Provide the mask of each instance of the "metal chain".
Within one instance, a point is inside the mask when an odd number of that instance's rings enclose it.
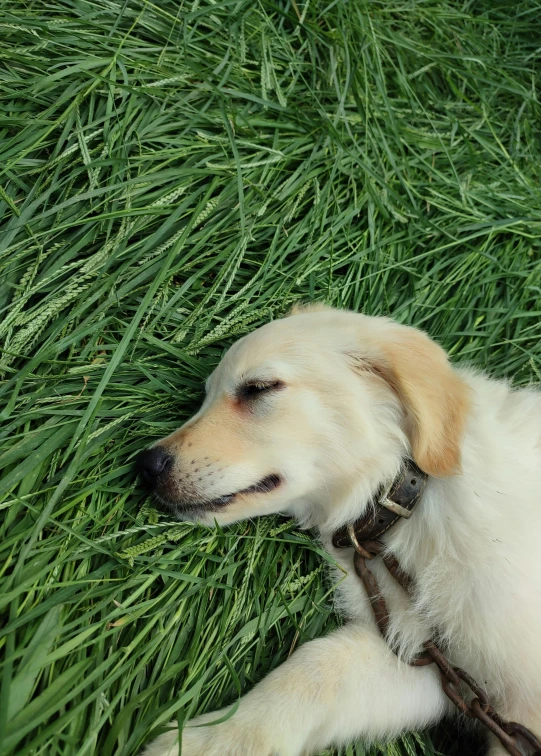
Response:
[[[507,752],[513,756],[541,756],[541,741],[523,725],[504,720],[489,703],[486,692],[469,674],[460,668],[452,665],[434,640],[430,640],[424,643],[425,652],[410,662],[414,666],[424,666],[435,663],[441,672],[443,692],[462,713],[481,722],[486,728],[498,738]],[[411,599],[414,586],[411,577],[404,572],[396,559],[387,553],[383,544],[378,541],[365,541],[359,544],[356,539],[352,539],[355,550],[354,561],[354,568],[364,585],[373,610],[378,628],[385,639],[389,622],[389,616],[385,600],[382,595],[375,577],[366,564],[366,559],[380,554],[387,569]],[[458,690],[463,684],[467,685],[474,695],[473,701],[467,702]]]

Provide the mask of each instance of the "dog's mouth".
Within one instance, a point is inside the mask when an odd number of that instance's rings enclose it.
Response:
[[[282,482],[282,478],[277,474],[273,473],[265,477],[258,482],[250,486],[231,493],[222,495],[208,500],[183,501],[173,507],[180,512],[200,511],[203,510],[212,511],[216,511],[227,506],[239,497],[244,495],[268,493],[278,488]]]
[[[241,495],[260,493],[267,493],[277,488],[281,483],[281,478],[276,474],[270,474],[257,483],[233,493],[217,497],[207,502],[207,506],[224,506],[232,502],[237,497]]]

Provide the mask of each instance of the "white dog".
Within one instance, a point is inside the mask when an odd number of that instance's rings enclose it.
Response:
[[[181,756],[301,756],[356,739],[387,739],[434,723],[454,709],[442,691],[437,667],[410,667],[406,662],[437,629],[452,662],[470,672],[487,690],[492,704],[504,718],[521,722],[540,737],[541,721],[541,392],[515,389],[471,370],[451,367],[443,350],[420,331],[385,320],[315,305],[264,326],[233,345],[207,382],[207,396],[200,410],[187,424],[143,454],[139,468],[155,492],[180,518],[225,525],[244,518],[279,512],[295,516],[303,526],[317,527],[324,545],[348,574],[339,587],[339,607],[351,621],[327,637],[309,642],[243,698],[234,716],[212,727],[196,726],[219,719],[228,709],[198,717],[184,727]],[[385,570],[379,557],[370,562],[391,612],[390,633],[397,657],[379,635],[362,583],[352,569],[353,548],[335,549],[330,540],[336,529],[362,516],[380,489],[393,482],[408,456],[430,477],[412,518],[394,525],[382,539],[417,584],[414,606]],[[177,756],[178,732],[172,729],[149,746],[147,756]],[[490,741],[490,756],[507,753],[495,739]]]

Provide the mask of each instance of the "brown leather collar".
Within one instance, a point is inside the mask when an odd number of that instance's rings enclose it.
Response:
[[[409,518],[423,491],[428,478],[427,474],[420,470],[412,460],[408,459],[404,463],[400,473],[393,483],[390,489],[379,493],[364,515],[352,525],[346,525],[335,532],[332,538],[333,545],[339,548],[348,547],[366,541],[372,541],[376,540],[401,518]]]

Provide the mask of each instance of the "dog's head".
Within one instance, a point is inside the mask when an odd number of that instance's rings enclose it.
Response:
[[[267,324],[233,344],[207,382],[207,395],[199,412],[178,430],[141,454],[139,465],[141,473],[159,499],[180,518],[225,524],[241,519],[276,512],[290,513],[306,524],[326,524],[358,515],[359,500],[366,501],[382,483],[393,479],[404,456],[410,454],[424,471],[435,476],[449,475],[459,470],[461,438],[468,406],[468,389],[449,364],[444,351],[421,332],[384,318],[373,318],[319,305],[294,311],[290,316]]]

